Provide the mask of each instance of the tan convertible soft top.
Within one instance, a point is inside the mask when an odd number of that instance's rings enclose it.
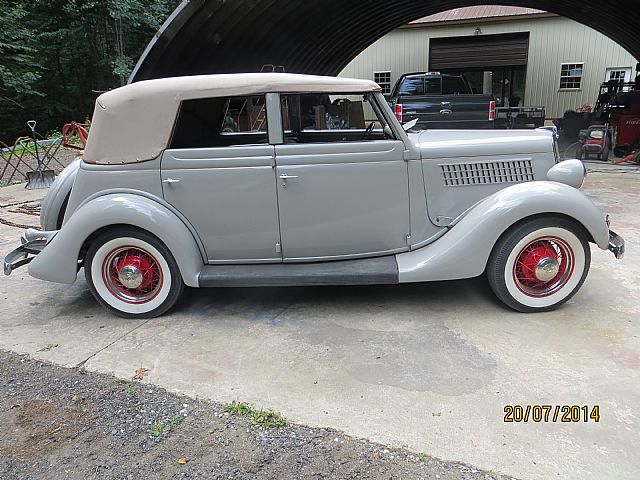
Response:
[[[168,78],[137,82],[105,93],[98,97],[92,120],[92,125],[84,154],[84,161],[91,163],[108,164],[121,164],[139,162],[157,157],[167,146],[181,101],[191,99],[250,95],[274,92],[295,93],[353,93],[382,91],[373,81],[342,78],[280,73],[248,73],[242,74],[205,75]]]

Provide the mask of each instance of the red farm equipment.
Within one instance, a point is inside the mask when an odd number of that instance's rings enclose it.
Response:
[[[640,90],[636,90],[635,88],[640,87],[634,85],[634,89],[619,93],[616,99],[616,104],[612,107],[611,112],[610,121],[615,130],[615,145],[614,152],[617,157],[624,157],[637,150],[640,146]]]
[[[619,163],[639,158],[635,154],[640,148],[640,84],[636,82],[625,83],[618,81],[610,81],[602,84],[596,105],[591,117],[591,122],[588,128],[580,131],[580,141],[581,145],[578,154],[579,158],[587,159],[593,156],[600,160],[608,161],[610,151],[612,148],[616,157],[624,157]]]

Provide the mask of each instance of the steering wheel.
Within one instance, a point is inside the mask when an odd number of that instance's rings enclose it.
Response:
[[[375,126],[375,122],[371,122],[367,127],[363,135],[362,139],[364,140],[368,138],[371,134]]]

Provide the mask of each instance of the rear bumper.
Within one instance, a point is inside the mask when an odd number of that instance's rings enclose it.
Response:
[[[610,230],[609,231],[609,239],[608,250],[612,252],[617,259],[622,259],[624,255],[625,251],[625,244],[624,240],[621,236]]]
[[[3,264],[4,275],[10,275],[14,270],[31,262],[35,256],[39,254],[46,245],[47,241],[46,239],[39,239],[28,241],[21,237],[21,246],[15,249],[5,256]]]

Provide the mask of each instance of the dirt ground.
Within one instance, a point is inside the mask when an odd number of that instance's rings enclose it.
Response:
[[[511,478],[477,470],[462,464],[443,462],[424,455],[396,449],[350,437],[330,429],[313,429],[298,424],[267,428],[254,425],[244,416],[226,413],[224,405],[173,394],[147,383],[86,372],[81,369],[68,369],[32,360],[28,357],[0,351],[0,479],[85,479],[92,478],[135,479],[198,478],[306,478],[375,479],[415,478],[452,480],[501,479]]]

